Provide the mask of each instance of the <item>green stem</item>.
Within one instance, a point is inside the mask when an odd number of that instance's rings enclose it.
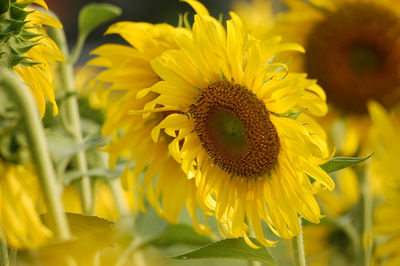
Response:
[[[56,178],[52,164],[48,147],[44,132],[35,103],[30,91],[12,71],[2,66],[0,72],[2,73],[0,77],[0,87],[6,91],[9,95],[13,95],[23,115],[26,133],[32,155],[33,160],[35,164],[41,187],[50,217],[50,222],[56,237],[61,240],[68,239],[70,234],[60,195],[60,189],[56,182]]]
[[[115,265],[117,266],[121,266],[126,264],[130,259],[129,258],[134,252],[135,251],[143,247],[141,238],[137,236],[135,236],[135,237],[131,242],[129,245],[119,257]],[[138,263],[137,260],[135,265],[146,265],[141,262]]]
[[[78,144],[83,143],[83,139],[78,104],[76,95],[67,98],[65,103],[66,113],[66,120],[68,124],[68,127]],[[94,215],[94,208],[92,194],[91,182],[89,176],[85,175],[81,178],[79,186],[82,208],[85,214],[90,215]],[[73,66],[72,61],[68,60],[65,62],[60,62],[60,76],[63,89],[68,93],[75,93],[74,81]],[[63,54],[68,58],[69,53],[64,32],[63,29],[49,28],[51,35]],[[85,150],[80,150],[76,156],[77,169],[84,173],[88,171]]]
[[[5,241],[2,236],[2,238],[0,242],[0,266],[9,266],[9,262],[8,251],[7,245]]]
[[[362,256],[362,249],[360,241],[360,235],[356,228],[352,225],[350,220],[346,218],[342,217],[342,218],[331,220],[328,218],[326,218],[328,222],[332,223],[332,225],[336,226],[340,229],[344,231],[347,235],[350,238],[355,255],[356,259]]]
[[[364,250],[364,266],[371,266],[372,237],[372,211],[373,205],[371,191],[370,176],[367,170],[365,173],[362,177],[363,179],[362,188],[361,192],[363,197],[363,236],[362,243],[364,243],[363,239],[365,239]]]
[[[116,179],[114,180],[109,180],[107,181],[108,185],[109,186],[111,191],[116,205],[119,212],[120,216],[124,216],[128,214],[128,209],[124,202],[123,201],[121,194],[118,190],[118,180]]]
[[[294,261],[294,265],[297,266],[306,266],[305,255],[304,251],[302,234],[301,217],[299,218],[300,228],[300,234],[292,239],[292,245]]]
[[[67,63],[73,65],[74,65],[79,58],[87,36],[82,34],[80,34],[78,38],[77,42],[71,55]]]
[[[17,264],[17,250],[15,249],[9,249],[9,254],[10,260],[9,258],[10,264],[10,266],[16,266]]]
[[[129,213],[128,208],[123,200],[121,193],[118,190],[118,179],[110,180],[109,178],[107,181],[107,185],[108,185],[110,189],[116,205],[119,212],[120,216],[124,216],[128,214]],[[103,168],[108,168],[108,164],[105,152],[101,152],[100,155],[101,160],[101,164]]]

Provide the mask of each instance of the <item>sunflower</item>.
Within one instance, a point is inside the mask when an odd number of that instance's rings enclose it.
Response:
[[[302,68],[313,78],[318,79],[319,84],[326,90],[328,101],[341,110],[353,114],[367,114],[366,102],[371,99],[379,102],[388,108],[396,104],[400,99],[400,9],[394,8],[399,3],[395,0],[366,0],[362,1],[344,0],[311,0],[307,2],[295,0],[284,0],[291,10],[278,15],[276,30],[289,40],[298,42],[304,46],[307,52],[301,59]]]
[[[227,29],[209,14],[206,8],[198,2],[186,0],[196,11],[191,35],[178,33],[174,36],[179,49],[166,51],[150,63],[162,80],[149,89],[160,96],[146,104],[144,111],[158,113],[168,110],[169,114],[151,131],[154,141],[161,141],[165,134],[173,138],[169,146],[170,153],[181,162],[182,168],[189,178],[195,180],[204,204],[213,209],[220,226],[220,233],[225,237],[244,237],[249,245],[254,246],[247,235],[250,225],[261,244],[272,247],[276,242],[265,239],[262,227],[263,220],[275,234],[283,238],[292,238],[300,233],[298,214],[311,222],[318,223],[321,216],[319,207],[314,198],[316,190],[308,177],[315,179],[314,185],[321,184],[332,191],[334,182],[318,165],[329,160],[329,155],[324,132],[310,115],[324,115],[327,110],[324,91],[312,80],[307,79],[305,74],[287,72],[287,66],[273,60],[279,52],[298,50],[303,51],[297,44],[279,44],[279,38],[258,40],[246,31],[239,17],[234,13],[230,13],[232,19],[227,21]]]
[[[373,125],[371,129],[371,139],[376,153],[371,163],[371,175],[379,179],[383,190],[383,195],[386,201],[377,207],[374,216],[374,228],[377,235],[386,236],[383,241],[378,242],[378,245],[375,251],[375,257],[381,265],[398,265],[400,262],[400,254],[399,250],[400,244],[400,227],[398,221],[400,217],[400,209],[398,205],[400,198],[400,168],[397,161],[400,155],[400,142],[398,138],[398,133],[400,129],[400,116],[399,112],[393,112],[389,115],[382,105],[375,102],[370,102],[368,106]]]
[[[95,78],[96,91],[106,108],[106,119],[101,133],[106,136],[112,136],[112,140],[105,149],[109,153],[110,165],[113,169],[119,159],[128,159],[128,165],[122,176],[122,184],[127,190],[133,186],[144,195],[160,216],[172,223],[177,223],[182,209],[185,205],[193,219],[195,229],[199,232],[208,232],[208,227],[201,225],[197,220],[195,212],[199,205],[194,180],[188,180],[178,164],[171,155],[168,148],[171,138],[165,134],[161,135],[163,140],[156,144],[151,137],[151,131],[162,119],[168,115],[168,111],[155,113],[145,117],[139,113],[135,113],[157,97],[157,93],[152,92],[138,99],[137,94],[140,90],[149,88],[161,79],[151,67],[150,61],[169,49],[177,49],[177,45],[172,37],[178,32],[189,34],[187,30],[164,24],[153,25],[148,23],[120,22],[113,25],[107,30],[106,34],[120,34],[130,45],[107,44],[95,49],[92,53],[98,56],[87,64],[107,68]]]
[[[2,31],[6,33],[0,37],[2,44],[0,48],[1,55],[0,62],[12,68],[30,88],[38,106],[41,116],[45,114],[45,98],[53,104],[53,114],[56,115],[58,111],[54,96],[52,76],[49,64],[56,61],[64,61],[65,59],[55,43],[51,40],[44,29],[44,25],[59,28],[63,27],[59,21],[55,18],[31,6],[32,2],[48,9],[46,3],[42,0],[29,1],[27,0],[19,0],[15,1],[11,1],[9,10],[0,15],[0,20],[2,23]]]
[[[14,165],[0,159],[0,203],[1,207],[0,216],[0,235],[1,241],[7,243],[8,246],[19,249],[26,248],[33,249],[43,244],[52,237],[52,233],[40,220],[38,212],[36,208],[37,204],[40,199],[40,190],[37,177],[31,167],[20,165]]]

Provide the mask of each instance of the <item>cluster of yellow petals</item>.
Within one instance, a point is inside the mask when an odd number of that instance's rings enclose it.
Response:
[[[10,247],[19,249],[22,248],[36,248],[45,243],[52,237],[52,233],[41,221],[38,211],[38,204],[41,200],[41,194],[37,179],[37,177],[31,167],[19,165],[13,165],[6,162],[0,161],[0,203],[1,207],[0,214],[0,233],[1,241],[7,243]]]

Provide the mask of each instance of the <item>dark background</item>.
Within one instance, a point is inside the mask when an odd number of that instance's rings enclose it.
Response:
[[[105,1],[77,0],[45,0],[51,10],[57,14],[64,27],[70,47],[74,45],[77,37],[77,24],[79,11],[85,4],[96,2],[110,3],[122,8],[122,15],[113,21],[96,29],[89,37],[81,57],[78,63],[84,63],[88,58],[88,52],[99,45],[106,42],[124,42],[119,36],[102,36],[109,25],[118,21],[142,21],[154,23],[161,23],[165,22],[170,24],[176,26],[178,22],[178,15],[187,12],[194,14],[193,9],[186,3],[175,0],[109,0]],[[202,0],[201,2],[207,7],[212,15],[217,17],[222,13],[226,18],[231,4],[231,0]]]

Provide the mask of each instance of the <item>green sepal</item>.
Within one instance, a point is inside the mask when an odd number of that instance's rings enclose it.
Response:
[[[304,110],[294,111],[292,111],[292,110],[282,114],[279,114],[275,113],[274,115],[278,117],[285,117],[293,120],[297,120],[298,117],[304,112],[305,112],[305,108]]]
[[[27,22],[28,21],[20,21],[13,19],[3,19],[0,24],[0,28],[3,34],[4,33],[13,33],[14,35],[18,35],[21,31],[24,26]],[[1,24],[6,24],[5,27],[1,27],[4,26]]]
[[[29,14],[35,11],[26,11],[23,9],[14,5],[13,4],[10,8],[10,14],[11,18],[16,19],[14,20],[19,20],[24,21],[28,14]]]
[[[27,40],[28,40],[39,37],[44,37],[44,34],[37,33],[29,31],[24,28],[21,32],[20,35],[23,38]]]
[[[38,45],[38,43],[34,43],[29,41],[26,41],[26,44],[22,43],[18,45],[15,46],[13,50],[17,53],[19,54],[23,54],[27,53],[30,49],[37,45]]]
[[[8,0],[0,0],[0,15],[4,14],[4,13],[8,12],[8,11],[10,7],[10,1]]]
[[[17,65],[24,66],[34,66],[42,64],[43,63],[31,61],[29,60],[30,61],[24,60],[26,61],[22,61]]]
[[[35,11],[32,10],[28,11],[23,9],[33,3],[33,1],[25,2],[9,1],[8,12],[0,15],[0,61],[2,65],[6,65],[8,67],[13,67],[17,65],[26,66],[33,66],[39,64],[39,62],[33,62],[30,58],[25,55],[28,51],[38,44],[40,39],[44,35],[42,34],[28,31],[36,27],[33,25],[27,26],[26,16]]]
[[[13,3],[14,6],[19,8],[23,9],[31,5],[34,1],[29,1],[25,2],[17,2]]]

